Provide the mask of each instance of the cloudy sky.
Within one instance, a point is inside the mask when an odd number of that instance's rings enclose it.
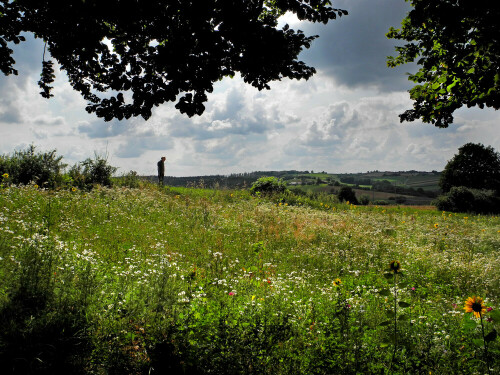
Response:
[[[286,80],[272,83],[270,91],[260,91],[243,83],[238,77],[224,80],[216,85],[209,99],[204,116],[191,118],[182,115],[169,103],[155,109],[148,122],[141,118],[107,122],[85,112],[85,102],[68,84],[63,73],[57,73],[53,98],[47,100],[40,97],[37,83],[41,69],[42,43],[31,38],[15,50],[14,56],[19,75],[6,77],[0,74],[0,154],[9,154],[33,144],[41,151],[55,150],[70,165],[96,155],[107,155],[110,164],[119,167],[119,174],[134,170],[143,175],[156,174],[156,163],[163,154],[167,159],[167,176],[189,176],[286,169],[324,171],[332,173],[359,172],[374,170],[441,170],[462,144],[479,141],[500,151],[499,112],[487,109],[462,109],[455,114],[455,124],[444,130],[420,122],[400,124],[398,115],[412,106],[407,91],[411,86],[405,73],[416,71],[415,65],[391,69],[386,67],[386,56],[393,55],[395,42],[384,37],[390,26],[398,26],[408,10],[408,4],[402,0],[336,0],[334,6],[349,10],[349,15],[325,25],[298,23],[292,16],[286,19],[292,28],[303,30],[308,35],[320,35],[311,48],[300,55],[301,59],[317,69],[317,74],[308,81]]]

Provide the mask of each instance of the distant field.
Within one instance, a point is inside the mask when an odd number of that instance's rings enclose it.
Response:
[[[355,193],[358,198],[364,195],[369,197],[369,199],[373,201],[378,200],[382,200],[389,201],[389,198],[399,197],[403,197],[407,199],[403,204],[414,205],[430,205],[433,200],[432,198],[412,196],[408,195],[399,194],[383,192],[369,191],[357,189],[354,189]]]
[[[363,196],[367,196],[371,201],[380,200],[387,200],[392,197],[404,197],[408,200],[403,204],[414,205],[430,205],[433,200],[433,198],[422,197],[407,195],[396,193],[380,192],[369,190],[353,189],[358,199]],[[331,193],[335,194],[339,191],[339,187],[328,186],[324,184],[320,185],[312,185],[297,186],[295,187],[305,191],[320,193]]]
[[[421,188],[425,190],[432,190],[436,191],[440,189],[438,184],[439,182],[439,177],[432,175],[427,176],[398,176],[382,177],[374,179],[376,180],[387,180],[396,185],[410,187],[416,189]]]

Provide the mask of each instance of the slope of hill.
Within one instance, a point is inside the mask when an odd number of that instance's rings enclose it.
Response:
[[[429,172],[410,171],[390,172],[382,172],[378,171],[362,173],[331,174],[326,172],[316,172],[288,170],[290,171],[263,171],[226,175],[182,177],[165,177],[165,183],[170,186],[187,187],[194,186],[216,188],[249,188],[259,177],[274,176],[283,179],[290,187],[312,193],[334,193],[338,190],[333,187],[343,184],[354,187],[357,197],[366,196],[372,201],[385,200],[389,203],[394,203],[397,198],[399,203],[418,205],[429,204],[438,194],[440,173],[435,171]],[[152,181],[156,180],[155,176],[145,177]]]

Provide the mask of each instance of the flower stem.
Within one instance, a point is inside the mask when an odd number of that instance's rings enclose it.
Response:
[[[487,369],[488,374],[490,374],[489,358],[488,354],[487,345],[485,338],[484,328],[483,321],[483,317],[481,311],[479,312],[481,325],[482,331],[483,341],[485,354]]]
[[[394,351],[396,351],[397,341],[397,275],[395,272],[394,277],[394,323]]]
[[[393,354],[391,362],[390,370],[392,369],[392,365],[394,362],[396,354],[397,346],[397,274],[398,273],[394,272],[394,347]]]

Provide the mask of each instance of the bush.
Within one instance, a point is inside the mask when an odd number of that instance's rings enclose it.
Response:
[[[118,186],[133,188],[138,188],[140,185],[140,180],[136,171],[131,170],[127,173],[122,175],[114,180],[114,183]]]
[[[63,182],[61,171],[65,166],[61,161],[63,156],[56,156],[56,150],[45,152],[36,152],[36,146],[30,145],[26,150],[16,151],[12,156],[6,155],[0,157],[0,175],[8,173],[10,182],[16,184],[28,184],[32,182],[40,186],[54,187]]]
[[[339,191],[338,195],[338,199],[342,202],[347,201],[351,203],[352,204],[358,204],[358,203],[354,190],[349,186],[342,186]]]
[[[368,205],[370,203],[370,199],[369,196],[365,195],[362,195],[359,200],[359,204],[362,205]]]
[[[283,180],[275,177],[260,177],[257,181],[253,183],[252,187],[250,189],[251,193],[254,194],[259,193],[264,195],[279,194],[283,193],[287,190],[286,185]]]
[[[70,168],[69,175],[78,187],[88,189],[97,184],[105,186],[112,186],[111,176],[117,171],[117,167],[110,166],[105,158],[95,155],[94,159],[88,158],[84,161]]]
[[[465,212],[486,214],[490,213],[491,214],[500,213],[500,197],[494,195],[493,192],[485,190],[472,189],[462,186],[458,187],[452,187],[448,193],[439,197],[434,203],[439,210],[454,212]]]

